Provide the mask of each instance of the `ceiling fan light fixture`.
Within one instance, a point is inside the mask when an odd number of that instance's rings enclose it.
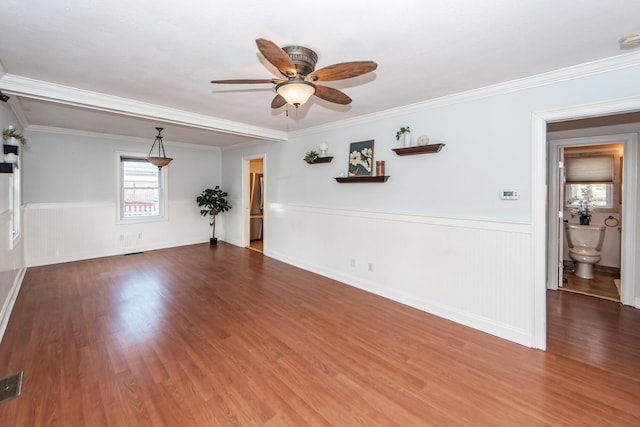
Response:
[[[287,103],[296,107],[300,106],[307,102],[310,97],[316,92],[316,87],[313,83],[301,80],[295,80],[291,81],[286,81],[276,85],[276,92],[285,99]]]
[[[164,166],[168,165],[173,159],[166,156],[166,155],[163,143],[163,138],[161,134],[163,128],[159,127],[156,127],[158,134],[155,139],[153,144],[147,157],[147,160],[152,164],[160,169]],[[153,151],[157,145],[157,156],[153,156]]]

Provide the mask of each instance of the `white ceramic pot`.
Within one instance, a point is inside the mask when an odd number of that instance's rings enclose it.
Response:
[[[410,147],[411,145],[411,133],[409,132],[407,132],[403,134],[404,142],[404,147]]]

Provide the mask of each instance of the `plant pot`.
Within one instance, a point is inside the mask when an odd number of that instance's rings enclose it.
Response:
[[[411,134],[410,132],[406,132],[403,134],[404,142],[404,147],[410,147],[411,145]]]
[[[15,138],[12,137],[10,138],[5,139],[5,143],[6,145],[15,146],[19,146],[20,144],[19,140]]]
[[[219,238],[210,238],[210,245],[217,245],[218,239]]]

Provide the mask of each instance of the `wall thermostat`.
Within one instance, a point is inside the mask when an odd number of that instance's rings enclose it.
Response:
[[[500,199],[507,200],[514,200],[519,199],[519,192],[514,190],[502,190],[500,193]]]

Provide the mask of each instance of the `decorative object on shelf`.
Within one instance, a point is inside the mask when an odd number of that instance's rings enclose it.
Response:
[[[376,161],[376,176],[384,176],[385,174],[385,161],[383,160],[381,161]]]
[[[438,144],[430,144],[422,146],[417,146],[404,148],[400,148],[392,149],[396,154],[400,156],[411,155],[432,153],[436,153],[440,151],[445,145],[443,142]]]
[[[403,138],[404,147],[410,147],[411,145],[411,131],[409,126],[405,126],[407,127],[401,127],[399,131],[396,134],[396,138],[399,142],[401,138]]]
[[[11,145],[18,145],[17,142],[19,142],[24,146],[27,142],[26,138],[11,125],[3,130],[3,138],[6,144]]]
[[[158,134],[155,139],[153,144],[147,157],[148,161],[160,169],[164,166],[168,165],[173,159],[166,156],[166,155],[163,143],[163,138],[161,134],[163,127],[156,127]],[[153,151],[157,144],[158,155],[153,157]]]
[[[429,143],[429,139],[426,135],[422,135],[417,138],[417,145],[420,146],[428,145]]]
[[[319,145],[320,155],[320,157],[326,157],[326,153],[328,149],[328,145],[324,142]]]
[[[227,199],[228,193],[223,191],[217,184],[214,189],[207,188],[195,199],[199,207],[204,208],[200,210],[201,216],[210,216],[210,225],[212,228],[212,236],[210,240],[210,245],[217,245],[217,239],[215,236],[215,218],[217,214],[228,211],[232,208],[228,203]]]
[[[388,180],[389,176],[351,176],[349,177],[334,177],[335,180],[340,183],[382,183]]]
[[[355,142],[350,144],[349,156],[348,175],[351,176],[371,176],[373,171],[374,151],[374,140],[366,140],[368,141]]]
[[[18,160],[18,156],[16,154],[12,153],[6,153],[3,158],[5,163],[17,164]]]
[[[319,157],[319,153],[313,150],[311,150],[305,154],[304,160],[309,164],[311,164]]]

